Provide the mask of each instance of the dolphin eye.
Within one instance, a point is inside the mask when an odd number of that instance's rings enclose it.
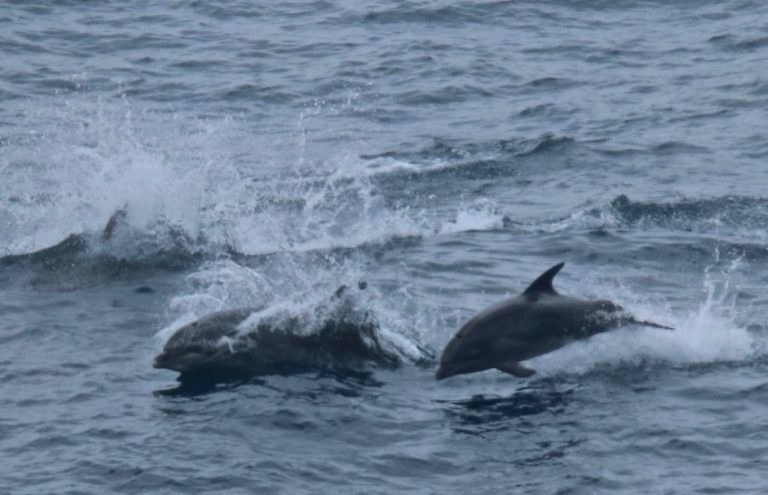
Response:
[[[210,348],[199,345],[193,345],[189,346],[185,349],[186,353],[190,353],[209,355],[213,353],[211,348],[210,350]]]

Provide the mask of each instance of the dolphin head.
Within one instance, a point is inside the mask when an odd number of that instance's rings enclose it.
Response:
[[[209,346],[201,345],[191,345],[181,348],[168,348],[155,357],[153,368],[174,370],[183,373],[187,372],[199,367],[212,360],[216,354],[216,349]]]
[[[208,365],[234,352],[240,342],[237,338],[238,332],[238,325],[248,317],[253,310],[248,308],[229,310],[216,313],[195,321],[178,329],[167,341],[161,353],[156,356],[153,364],[155,368],[169,369],[183,373]]]
[[[632,315],[625,310],[622,306],[609,300],[595,300],[581,302],[584,312],[584,318],[577,338],[584,338],[608,331],[624,324],[632,319]]]
[[[202,339],[198,334],[196,339],[191,339],[181,333],[180,339],[175,340],[171,339],[160,354],[156,356],[153,364],[154,368],[174,370],[184,374],[207,366],[214,366],[222,362],[226,362],[227,358],[243,346],[242,341],[223,334],[216,339],[216,335],[207,335]]]

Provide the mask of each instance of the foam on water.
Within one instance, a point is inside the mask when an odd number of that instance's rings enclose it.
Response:
[[[230,233],[236,238],[239,249],[248,254],[255,254],[282,251],[302,252],[340,248],[352,248],[407,237],[428,237],[465,231],[498,228],[503,224],[503,216],[489,199],[477,199],[468,204],[459,201],[448,209],[434,202],[423,201],[417,206],[400,203],[391,204],[381,191],[375,179],[360,158],[345,153],[316,163],[309,169],[303,168],[269,181],[260,181],[248,186],[249,199],[243,199],[251,207],[251,211],[234,212]]]
[[[585,207],[578,207],[567,217],[526,224],[526,223],[521,224],[521,228],[535,232],[542,232],[553,233],[571,230],[587,230],[608,229],[617,227],[619,223],[615,216],[610,211],[601,208]]]
[[[252,212],[240,212],[232,219],[233,225],[231,233],[244,253],[255,254],[285,251],[301,252],[344,247],[355,247],[370,243],[387,241],[392,238],[420,235],[422,230],[417,220],[411,217],[407,209],[393,209],[388,207],[366,176],[351,176],[343,172],[343,167],[354,167],[355,163],[340,160],[330,164],[320,164],[319,168],[332,168],[327,174],[318,169],[313,176],[259,183],[252,195],[259,200],[255,204],[249,201]],[[339,171],[333,167],[342,167]]]
[[[374,158],[365,156],[362,158],[370,158],[364,163],[370,174],[374,176],[384,176],[400,174],[420,174],[451,169],[456,168],[456,164],[448,160],[432,158],[427,163],[416,162],[387,156]]]
[[[473,204],[459,208],[454,219],[443,222],[438,229],[437,234],[441,235],[480,230],[488,230],[499,229],[503,227],[505,216],[499,212],[493,202],[486,198],[480,198],[473,202]]]
[[[205,313],[245,306],[257,306],[265,304],[273,298],[273,286],[260,274],[255,270],[229,260],[223,260],[206,262],[196,271],[186,277],[188,285],[193,292],[189,295],[175,297],[171,302],[172,311],[189,312],[195,312],[198,317]]]

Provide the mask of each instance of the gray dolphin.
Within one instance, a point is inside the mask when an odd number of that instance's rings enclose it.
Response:
[[[306,313],[293,315],[279,321],[258,323],[254,328],[244,331],[240,327],[257,308],[234,309],[217,312],[189,324],[176,331],[166,343],[162,352],[155,358],[154,367],[181,372],[180,381],[242,375],[252,376],[309,372],[339,372],[365,370],[372,367],[395,368],[401,363],[399,357],[386,349],[379,339],[379,324],[369,311],[358,306],[355,299],[355,292],[342,285],[329,301],[309,309]],[[314,320],[315,332],[304,328]],[[358,286],[362,289],[366,286],[362,283]]]
[[[520,295],[504,301],[483,311],[465,323],[444,349],[435,378],[440,380],[456,375],[476,372],[494,368],[518,377],[529,377],[536,372],[524,366],[520,362],[553,351],[575,340],[585,339],[594,335],[625,325],[637,325],[672,330],[672,328],[652,322],[638,320],[619,305],[607,300],[582,300],[561,295],[556,292],[552,284],[553,279],[563,266],[562,261],[544,272]]]

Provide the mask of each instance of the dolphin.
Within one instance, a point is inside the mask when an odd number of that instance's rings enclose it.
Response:
[[[79,254],[87,251],[89,246],[88,237],[84,234],[76,234],[72,233],[55,245],[47,247],[28,253],[11,255],[0,257],[0,265],[9,265],[24,262],[40,263],[48,265],[65,264],[64,261],[68,261]],[[107,243],[111,240],[116,229],[120,224],[124,223],[127,216],[127,212],[124,208],[120,208],[111,215],[101,233],[101,241]],[[61,260],[61,263],[56,263]]]
[[[168,340],[163,350],[154,360],[154,367],[181,372],[179,381],[222,379],[308,372],[352,372],[363,371],[369,367],[396,368],[400,362],[398,356],[384,348],[380,340],[378,323],[369,311],[358,308],[353,298],[354,293],[342,285],[331,298],[330,304],[324,303],[305,312],[278,319],[266,318],[250,327],[246,321],[258,308],[245,308],[221,311],[211,314],[178,329]]]
[[[535,370],[525,367],[521,362],[553,351],[573,341],[585,339],[621,326],[634,325],[673,330],[669,327],[648,321],[638,320],[619,305],[608,300],[583,300],[565,296],[556,292],[551,282],[564,265],[563,261],[550,268],[541,275],[520,295],[501,302],[483,311],[466,322],[448,343],[442,354],[436,376],[437,381],[451,376],[495,369],[519,377],[528,377],[534,374]]]

